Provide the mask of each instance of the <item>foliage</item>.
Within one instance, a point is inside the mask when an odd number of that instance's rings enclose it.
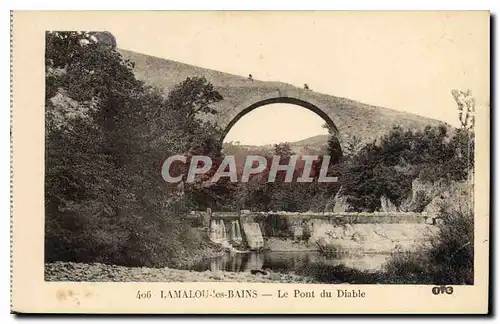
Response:
[[[356,136],[352,136],[351,138],[347,139],[342,147],[342,151],[344,159],[345,160],[351,158],[351,157],[356,155],[362,148],[362,142],[360,138]]]
[[[443,284],[466,284],[470,285],[474,283],[474,233],[473,212],[471,208],[452,209],[443,210],[441,215],[443,223],[438,225],[440,230],[438,236],[432,238],[430,247],[422,247],[420,253],[412,253],[394,254],[384,268],[385,280],[392,283]]]
[[[466,130],[461,129],[455,130],[451,136],[445,126],[438,127],[427,127],[422,131],[406,131],[396,126],[389,134],[377,141],[366,145],[355,155],[344,161],[340,169],[340,180],[343,187],[343,192],[347,197],[347,201],[355,211],[374,211],[380,209],[380,197],[385,196],[398,206],[408,197],[412,189],[412,181],[417,178],[427,181],[438,181],[442,179],[449,181],[459,181],[466,178],[470,167],[474,164],[473,153],[473,134]]]
[[[473,130],[475,123],[475,115],[474,117],[475,109],[475,98],[473,97],[470,88],[465,91],[459,90],[452,90],[452,94],[457,104],[458,111],[458,115],[461,125],[462,129],[469,130]]]
[[[440,229],[439,237],[435,238],[433,243],[433,247],[430,251],[430,261],[437,266],[434,276],[434,282],[445,284],[473,284],[474,280],[473,270],[474,266],[474,215],[471,206],[464,208],[456,208],[452,207],[442,212],[443,223],[439,225]]]
[[[112,46],[100,44],[94,33],[74,32],[49,32],[46,36],[46,244],[45,255],[47,260],[115,263],[125,265],[165,266],[174,264],[204,248],[203,238],[194,232],[180,217],[182,211],[190,207],[190,202],[184,195],[184,190],[168,184],[161,179],[160,168],[165,158],[172,154],[199,152],[215,155],[220,150],[216,135],[221,131],[199,116],[216,114],[212,104],[223,98],[204,78],[189,78],[179,85],[165,98],[156,90],[148,87],[136,79],[132,71],[133,63],[125,60]]]
[[[291,158],[294,154],[289,143],[280,143],[274,145],[274,152],[251,151],[231,143],[225,145],[225,151],[237,154],[236,161],[239,157],[244,159],[247,155],[259,154],[267,157],[267,168],[257,175],[250,178],[247,183],[232,184],[230,192],[231,198],[226,201],[238,202],[230,206],[237,206],[237,208],[264,211],[276,210],[287,211],[324,211],[326,202],[330,200],[335,191],[331,189],[337,185],[333,183],[322,183],[318,182],[319,172],[323,157],[321,156],[312,164],[310,177],[312,178],[312,182],[297,182],[297,178],[301,177],[304,171],[305,164],[299,156],[295,155],[296,161],[293,178],[291,182],[286,182],[286,171],[278,171],[274,182],[268,182],[267,178],[272,164],[273,156],[280,156],[279,164],[283,165],[288,164]],[[330,164],[335,164],[337,156],[330,161]],[[338,145],[338,141],[332,141],[333,145]]]
[[[275,144],[274,147],[274,154],[277,156],[284,157],[282,158],[290,157],[293,153],[289,143],[288,143],[284,143]]]

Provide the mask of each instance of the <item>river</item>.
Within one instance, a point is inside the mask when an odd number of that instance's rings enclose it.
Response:
[[[364,271],[371,271],[380,270],[382,266],[390,255],[384,254],[350,254],[344,253],[337,255],[327,257],[315,251],[300,252],[290,251],[282,252],[266,251],[264,252],[229,253],[213,259],[207,259],[202,261],[190,268],[190,270],[201,271],[217,271],[240,272],[246,272],[259,269],[283,273],[291,273],[298,272],[299,269],[306,269],[313,265],[330,266],[338,266],[343,265],[349,268]]]

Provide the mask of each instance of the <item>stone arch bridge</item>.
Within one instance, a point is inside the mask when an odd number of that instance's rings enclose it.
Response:
[[[224,136],[234,124],[248,112],[268,104],[277,103],[286,103],[299,105],[314,112],[324,119],[332,128],[341,142],[354,136],[366,143],[386,134],[392,127],[397,125],[407,129],[420,129],[428,125],[436,126],[444,123],[435,120],[412,114],[366,104],[345,98],[324,94],[314,91],[314,85],[311,85],[311,90],[305,89],[281,82],[258,80],[259,76],[254,75],[255,79],[251,79],[244,77],[182,63],[124,50],[117,49],[123,56],[135,63],[134,72],[137,78],[148,84],[167,92],[188,77],[205,77],[222,95],[224,99],[215,106],[218,112],[214,120],[224,131]],[[280,122],[286,122],[286,115],[282,121],[276,121],[278,126]],[[337,76],[325,76],[325,78],[333,78]]]
[[[334,120],[339,120],[339,117],[336,113],[334,107],[316,100],[314,95],[309,91],[290,88],[269,88],[269,90],[260,92],[256,94],[252,93],[247,96],[243,97],[241,102],[233,107],[220,107],[218,123],[224,131],[223,138],[227,134],[232,127],[244,116],[250,112],[260,107],[271,104],[282,103],[298,105],[312,111],[322,118],[332,131],[338,136],[339,132]],[[286,116],[283,116],[283,122],[286,122]],[[279,120],[276,124],[279,125]]]

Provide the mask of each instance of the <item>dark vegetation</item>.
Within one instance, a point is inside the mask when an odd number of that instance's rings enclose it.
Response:
[[[289,143],[278,143],[271,151],[261,150],[250,150],[234,145],[230,147],[226,146],[225,153],[235,155],[238,170],[240,174],[246,156],[251,155],[265,156],[267,161],[267,167],[258,174],[251,176],[248,182],[240,182],[231,184],[231,190],[219,200],[214,201],[215,208],[225,210],[246,209],[258,211],[306,211],[310,210],[317,211],[323,211],[327,202],[335,193],[338,187],[338,183],[321,183],[317,181],[320,173],[324,152],[314,154],[320,157],[312,163],[310,174],[313,182],[297,182],[297,178],[301,177],[304,172],[304,161],[297,157],[293,177],[290,182],[286,182],[286,171],[278,171],[274,182],[268,182],[273,156],[279,156],[281,165],[288,165],[293,155]],[[330,164],[334,165],[340,160],[340,154],[331,157]],[[334,170],[330,170],[327,176],[334,176]]]
[[[230,210],[239,209],[301,211],[311,210],[320,211],[331,208],[336,194],[341,189],[352,211],[373,211],[381,209],[381,197],[386,197],[400,209],[409,208],[420,212],[431,201],[427,192],[417,192],[411,204],[406,203],[413,192],[412,181],[452,184],[465,181],[471,172],[474,160],[474,140],[468,106],[457,99],[460,93],[454,92],[461,114],[462,128],[451,131],[445,127],[428,127],[420,131],[407,131],[396,127],[385,137],[364,146],[354,139],[342,144],[332,135],[325,151],[336,165],[329,168],[329,176],[339,176],[339,183],[320,183],[316,181],[321,161],[313,165],[312,183],[284,182],[284,172],[279,172],[274,183],[267,183],[266,170],[246,183],[232,183],[225,179],[213,184],[202,177],[194,183],[168,184],[161,178],[160,169],[166,157],[177,154],[208,155],[217,161],[222,159],[220,140],[221,130],[210,121],[216,112],[212,106],[223,98],[205,78],[188,78],[165,95],[136,79],[133,72],[133,62],[127,61],[109,44],[102,44],[92,33],[72,32],[49,32],[46,36],[46,82],[45,119],[46,125],[45,206],[46,214],[45,261],[101,262],[129,266],[178,266],[210,253],[215,248],[207,239],[206,233],[192,228],[183,217],[188,211],[197,209]],[[419,254],[395,255],[382,274],[365,274],[345,269],[325,269],[320,266],[310,270],[319,281],[335,283],[337,276],[350,277],[349,282],[360,282],[473,283],[473,224],[472,209],[451,207],[440,210],[444,219],[440,236]],[[293,155],[289,144],[276,144],[273,153],[282,156],[282,165]],[[237,157],[255,153],[236,147],[231,147]],[[304,166],[299,164],[296,177],[300,175]]]
[[[412,194],[412,182],[417,179],[425,183],[434,183],[443,182],[449,185],[453,182],[467,180],[468,172],[474,165],[474,149],[473,134],[467,130],[461,129],[454,130],[451,134],[445,126],[439,127],[427,127],[422,131],[405,130],[396,127],[390,133],[379,140],[363,147],[357,153],[346,159],[340,167],[340,177],[344,194],[353,211],[370,211],[381,210],[381,196],[386,197],[397,206],[401,207],[406,199]],[[420,212],[423,207],[421,203],[423,192],[415,192],[419,201],[412,211]]]
[[[241,183],[233,187],[230,198],[216,202],[218,208],[238,208],[265,211],[279,210],[290,211],[327,211],[335,205],[334,196],[341,187],[349,207],[347,211],[370,212],[381,210],[381,198],[386,196],[399,210],[421,212],[433,197],[423,191],[412,192],[412,184],[414,180],[429,184],[440,183],[444,186],[449,186],[454,182],[465,181],[474,163],[474,134],[466,129],[457,129],[450,131],[445,125],[438,127],[427,127],[422,130],[406,130],[396,127],[389,131],[387,135],[369,144],[362,145],[354,139],[344,145],[343,150],[336,137],[330,136],[325,154],[332,156],[331,165],[328,175],[338,177],[339,183],[321,183],[317,181],[321,159],[313,165],[314,182],[308,183],[284,183],[283,171],[274,183],[267,183],[267,173],[270,167],[270,161],[260,177],[254,177],[247,183]],[[276,144],[273,153],[262,149],[249,150],[234,144],[224,147],[227,153],[235,154],[237,158],[256,154],[267,155],[269,162],[272,155],[282,156],[281,164],[286,164],[292,154],[289,143]],[[295,171],[294,179],[302,174],[303,166],[298,163]]]
[[[45,196],[46,226],[45,259],[49,261],[101,262],[137,266],[162,266],[180,264],[206,251],[208,243],[201,234],[189,227],[181,215],[191,208],[189,198],[183,199],[192,189],[188,187],[182,190],[163,181],[159,171],[164,159],[172,154],[189,153],[215,155],[220,151],[216,138],[219,130],[210,123],[196,118],[200,114],[213,114],[212,104],[223,98],[204,78],[189,78],[173,89],[166,98],[162,94],[138,81],[132,72],[133,62],[124,60],[112,47],[99,43],[91,33],[71,32],[49,32],[46,36],[46,188]]]

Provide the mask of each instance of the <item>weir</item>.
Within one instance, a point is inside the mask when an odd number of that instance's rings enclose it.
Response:
[[[420,224],[435,225],[443,220],[438,217],[424,213],[402,212],[381,212],[365,213],[345,212],[341,213],[287,212],[251,212],[247,211],[235,212],[213,212],[209,209],[205,212],[191,212],[188,217],[192,222],[209,229],[211,241],[230,247],[236,247],[244,249],[257,250],[263,248],[266,237],[287,236],[297,239],[303,239],[310,235],[311,227],[315,223],[325,226],[343,226],[348,224]]]
[[[238,220],[233,220],[225,221],[222,219],[212,219],[210,223],[210,238],[213,242],[225,245],[231,244],[232,245],[241,245],[243,242],[243,237],[241,232],[241,228],[240,224]]]
[[[230,241],[238,245],[242,244],[243,240],[241,232],[241,229],[240,224],[238,220],[231,221]]]
[[[225,226],[223,220],[213,220],[211,221],[210,232],[210,237],[212,241],[218,243],[222,243],[227,242],[227,238]]]

